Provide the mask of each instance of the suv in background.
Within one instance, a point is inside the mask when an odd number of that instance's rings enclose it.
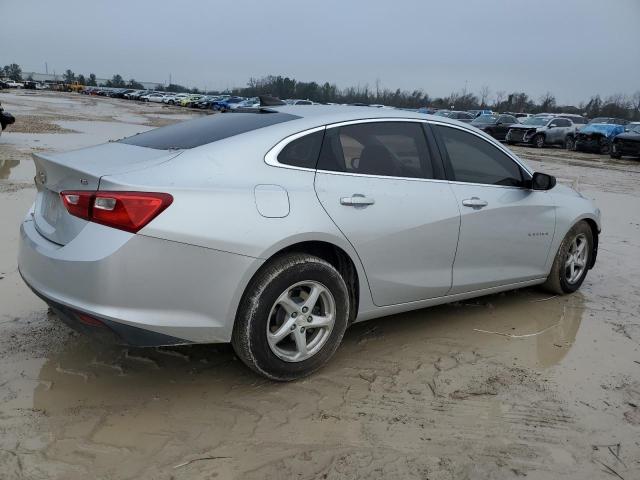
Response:
[[[569,150],[573,150],[575,142],[575,137],[577,129],[576,125],[569,119],[560,117],[535,116],[526,119],[519,125],[512,126],[507,133],[505,140],[507,144],[524,143],[530,144],[538,148],[541,148],[548,145],[559,145],[564,147]]]

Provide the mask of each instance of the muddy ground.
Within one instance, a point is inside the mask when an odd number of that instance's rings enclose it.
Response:
[[[331,364],[310,378],[289,384],[271,383],[249,372],[226,345],[147,350],[105,346],[71,332],[21,283],[16,266],[18,225],[34,198],[32,151],[72,149],[128,135],[195,115],[176,108],[67,94],[0,93],[0,101],[19,120],[0,137],[0,479],[260,479],[447,479],[558,478],[583,479],[640,479],[640,163],[554,149],[513,148],[536,169],[551,173],[595,200],[602,210],[604,228],[598,262],[577,294],[558,298],[532,288],[380,319],[352,327]]]

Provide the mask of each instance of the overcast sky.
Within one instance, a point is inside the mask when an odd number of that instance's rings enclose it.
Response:
[[[209,1],[120,0],[100,1],[0,0],[0,64],[19,63],[25,71],[44,72],[45,62],[58,73],[70,68],[76,72],[110,78],[115,73],[142,81],[167,82],[171,73],[173,82],[201,88],[216,89],[245,85],[248,78],[274,74],[288,75],[299,80],[337,83],[340,87],[355,85],[375,86],[377,78],[384,88],[423,89],[432,96],[442,96],[466,86],[475,93],[485,84],[493,91],[525,91],[535,98],[550,90],[560,103],[576,103],[595,94],[631,93],[640,90],[640,0],[312,0],[231,0]]]

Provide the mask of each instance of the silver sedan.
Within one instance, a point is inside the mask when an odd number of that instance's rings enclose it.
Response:
[[[476,128],[453,120],[399,110],[315,105],[260,108],[253,112],[213,115],[147,132],[115,142],[58,155],[35,154],[37,198],[21,226],[20,272],[28,285],[69,325],[87,333],[138,346],[231,342],[239,357],[256,372],[275,380],[291,380],[314,372],[335,353],[348,326],[354,322],[531,285],[541,285],[559,295],[576,291],[595,262],[601,215],[593,203],[544,173],[534,172],[508,149]]]

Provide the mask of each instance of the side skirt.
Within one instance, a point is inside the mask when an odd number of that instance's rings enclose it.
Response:
[[[452,295],[448,295],[419,301],[380,307],[364,312],[359,312],[357,317],[354,323],[356,323],[381,317],[405,312],[439,305],[501,292],[545,283],[546,277],[504,285]]]

